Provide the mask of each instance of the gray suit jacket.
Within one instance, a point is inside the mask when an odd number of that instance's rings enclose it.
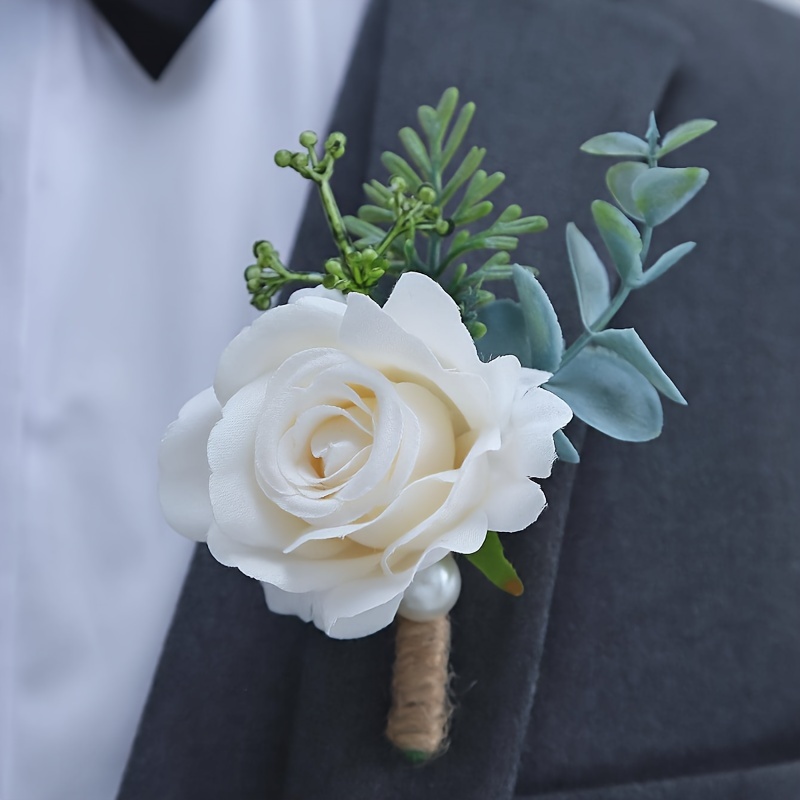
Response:
[[[665,0],[658,5],[624,0],[382,0],[369,13],[333,126],[347,132],[350,144],[336,187],[348,211],[357,208],[364,176],[384,174],[378,159],[422,102],[432,102],[451,84],[479,105],[471,139],[489,148],[489,168],[511,172],[499,199],[550,217],[551,230],[524,243],[518,259],[538,268],[571,340],[579,328],[562,232],[569,219],[590,231],[589,201],[606,195],[602,175],[609,164],[579,153],[580,142],[604,130],[642,130],[655,107],[663,130],[697,115],[716,118],[720,127],[667,162],[710,167],[711,182],[692,206],[655,236],[656,251],[693,238],[700,243],[695,253],[651,289],[636,294],[616,324],[635,326],[690,401],[688,409],[668,407],[664,437],[647,445],[622,444],[573,426],[583,461],[577,466],[559,464],[546,486],[549,508],[530,531],[506,538],[511,556],[527,586],[522,598],[509,598],[465,565],[465,591],[453,614],[456,711],[450,752],[420,770],[404,763],[383,739],[393,645],[391,629],[353,643],[333,641],[306,624],[267,612],[259,585],[198,551],[185,587],[122,787],[120,800],[350,800],[546,798],[550,800],[797,800],[800,796],[800,384],[797,353],[800,342],[800,22],[748,0]],[[294,265],[315,268],[330,251],[328,235],[314,200],[302,227]]]

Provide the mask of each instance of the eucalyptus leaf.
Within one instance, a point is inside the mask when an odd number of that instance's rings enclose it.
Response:
[[[580,458],[579,453],[566,435],[561,429],[554,433],[554,441],[556,452],[558,459],[567,463],[580,463]]]
[[[647,285],[655,280],[662,275],[696,247],[696,242],[686,242],[675,247],[664,253],[641,277],[638,284],[640,287]]]
[[[642,274],[642,265],[640,256],[642,249],[642,240],[637,228],[621,211],[611,204],[601,200],[593,201],[591,208],[594,220],[600,234],[624,283],[629,286],[636,285]]]
[[[608,348],[590,343],[556,373],[544,386],[569,404],[576,416],[599,431],[619,440],[633,442],[646,441],[656,438],[661,432],[663,424],[663,411],[658,393],[648,380],[626,360]]]
[[[708,180],[708,170],[694,167],[682,168],[673,168],[655,167],[641,174],[632,184],[631,191],[635,204],[641,212],[647,224],[653,227],[662,223],[671,217],[687,204],[700,190]]]
[[[596,136],[583,143],[580,149],[585,152],[590,154],[608,156],[647,157],[649,153],[648,144],[644,140],[629,133],[621,132],[611,132]]]
[[[480,308],[477,313],[478,318],[487,328],[486,334],[476,342],[476,347],[482,360],[487,361],[502,355],[515,355],[523,366],[531,366],[531,351],[523,311],[521,305],[509,299],[499,299]]]
[[[528,268],[515,264],[512,269],[512,274],[524,320],[526,338],[529,345],[530,354],[528,362],[521,362],[525,366],[553,373],[559,368],[564,349],[564,343],[561,328],[555,311],[546,293],[539,282]]]
[[[656,155],[659,158],[679,148],[710,131],[717,125],[716,121],[708,119],[694,119],[678,126],[669,132],[663,137],[662,144]]]
[[[609,280],[605,267],[591,244],[574,223],[568,223],[566,231],[567,245],[570,263],[577,292],[581,316],[585,327],[589,330],[610,304]]]
[[[610,167],[606,174],[606,182],[610,192],[623,211],[630,217],[639,221],[645,221],[637,207],[632,195],[631,188],[633,183],[637,177],[648,170],[648,166],[641,162],[624,161]]]
[[[603,331],[593,336],[592,343],[608,348],[622,357],[638,370],[656,389],[669,399],[681,405],[687,405],[686,401],[671,379],[667,375],[649,351],[635,330],[630,329],[612,329]]]
[[[506,557],[498,535],[495,531],[489,531],[483,544],[477,552],[465,555],[466,559],[482,572],[494,585],[515,596],[520,596],[523,592],[523,585],[516,571]]]

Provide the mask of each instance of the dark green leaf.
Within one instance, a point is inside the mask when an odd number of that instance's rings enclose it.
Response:
[[[514,250],[518,244],[518,238],[513,236],[499,235],[492,235],[488,236],[474,237],[476,247],[471,249],[476,249],[480,248],[504,250]]]
[[[580,463],[580,457],[578,452],[563,431],[559,430],[554,433],[554,441],[557,457],[562,461],[569,463]]]
[[[544,217],[536,215],[521,218],[517,220],[506,222],[501,222],[499,218],[492,227],[492,232],[518,236],[523,234],[540,232],[547,229],[548,225],[548,220]]]
[[[662,275],[679,261],[686,255],[693,250],[696,244],[695,242],[686,242],[675,247],[663,254],[642,276],[638,285],[643,286],[647,285],[655,280]]]
[[[606,182],[610,192],[623,211],[630,217],[639,221],[645,221],[636,205],[631,192],[632,184],[639,175],[648,170],[648,166],[641,162],[624,161],[612,166],[606,173]]]
[[[443,132],[441,128],[440,120],[436,110],[429,106],[424,105],[418,108],[418,119],[432,149],[436,147],[436,143],[441,137]]]
[[[386,232],[370,223],[353,216],[345,216],[343,219],[347,231],[351,234],[370,244],[375,244],[383,240]]]
[[[497,189],[502,184],[505,179],[504,173],[500,172],[496,172],[491,175],[487,175],[483,170],[479,170],[475,175],[470,183],[460,204],[459,208],[466,208],[471,206],[486,197]],[[481,174],[480,180],[475,179]]]
[[[522,207],[516,204],[509,205],[498,217],[497,223],[502,223],[513,222],[519,219],[522,213]]]
[[[370,205],[363,205],[358,210],[358,215],[359,219],[375,224],[384,223],[394,223],[395,216],[393,212],[380,206]]]
[[[642,266],[640,256],[642,249],[642,241],[638,229],[618,208],[604,201],[598,200],[592,203],[591,209],[595,223],[616,267],[618,272],[626,285],[631,286],[636,284],[642,274]]]
[[[466,225],[478,220],[490,214],[493,209],[493,204],[487,200],[470,207],[454,215],[452,219],[458,225]]]
[[[680,210],[697,194],[707,181],[709,174],[706,169],[693,167],[685,168],[671,168],[655,167],[637,177],[632,186],[632,195],[647,224],[653,226],[661,224]]]
[[[494,585],[515,596],[520,596],[523,592],[524,587],[516,571],[505,556],[498,534],[490,530],[483,544],[477,552],[465,555],[468,561],[480,570]]]
[[[656,438],[662,430],[663,412],[658,393],[636,368],[616,353],[602,346],[589,344],[573,359],[562,367],[545,386],[569,405],[576,416],[599,431],[622,441],[646,441]]]
[[[364,191],[368,199],[374,204],[383,207],[388,207],[392,197],[391,191],[375,180],[373,180],[368,184],[363,184]]]
[[[640,138],[626,132],[610,132],[591,138],[582,145],[580,149],[584,152],[591,154],[608,156],[647,157],[649,152],[647,143]]]
[[[530,359],[522,365],[553,373],[558,369],[563,353],[564,345],[562,332],[554,309],[545,291],[530,270],[516,263],[513,268],[513,277],[524,319],[526,336],[529,344]]]
[[[682,124],[667,133],[662,140],[662,145],[656,155],[659,158],[679,148],[710,131],[717,125],[716,121],[708,119],[695,119]]]
[[[410,127],[404,127],[399,132],[398,136],[415,165],[419,168],[425,180],[431,181],[431,165],[427,150],[424,144],[415,130]]]
[[[414,192],[423,181],[420,177],[404,159],[396,154],[391,152],[384,152],[381,156],[381,161],[390,173],[402,177],[406,182],[410,191]]]
[[[445,131],[451,120],[457,106],[459,97],[459,90],[455,87],[448,87],[443,93],[437,105],[436,112],[440,122],[441,130]]]
[[[610,302],[609,282],[606,270],[593,246],[573,223],[568,223],[566,235],[568,252],[573,276],[575,282],[582,320],[588,330],[607,308]]]
[[[451,160],[462,143],[470,124],[476,108],[474,103],[470,102],[464,105],[461,109],[446,142],[442,155],[440,168],[444,170]]]
[[[649,351],[634,329],[604,330],[592,337],[592,344],[601,345],[613,351],[622,357],[638,370],[651,384],[667,398],[681,405],[686,405],[686,400]]]
[[[484,157],[486,152],[485,148],[472,147],[467,154],[463,161],[444,188],[439,200],[439,204],[443,206],[449,201],[458,190],[473,174],[478,168]]]
[[[523,366],[530,366],[530,348],[522,308],[519,304],[509,299],[500,299],[483,306],[478,312],[478,320],[487,326],[487,333],[475,343],[481,359],[487,361],[502,355],[515,355]]]

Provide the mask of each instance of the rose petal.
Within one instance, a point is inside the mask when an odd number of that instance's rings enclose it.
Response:
[[[521,468],[523,474],[532,477],[544,478],[550,475],[555,456],[553,434],[568,424],[572,417],[572,412],[568,404],[545,389],[531,388],[515,400],[511,416],[509,436],[513,436],[522,455]]]
[[[488,495],[485,510],[489,529],[500,532],[515,532],[525,529],[537,519],[546,506],[545,496],[538,484],[529,479],[518,479],[495,482]]]
[[[280,552],[264,547],[254,547],[231,538],[217,525],[212,523],[208,533],[208,547],[215,559],[227,566],[236,567],[246,575],[290,592],[302,592],[323,591],[368,575],[375,570],[380,561],[380,554],[367,551],[357,545],[350,545],[336,558],[309,559],[289,557]]]
[[[284,591],[271,584],[262,581],[261,584],[268,607],[275,613],[285,615],[295,615],[305,622],[313,620],[313,606],[320,593],[314,592],[304,592],[294,593]]]
[[[209,488],[215,519],[227,536],[249,545],[281,548],[296,538],[306,527],[302,521],[288,514],[265,496],[256,479],[255,460],[256,429],[263,414],[265,392],[268,378],[262,378],[240,390],[224,407],[222,419],[211,432],[208,444],[208,459],[211,469]]]
[[[274,371],[292,355],[305,350],[336,345],[341,321],[346,309],[344,304],[323,298],[301,298],[298,302],[270,309],[237,335],[222,354],[218,367],[214,387],[219,400],[223,407],[237,391],[258,378]]]
[[[194,540],[204,541],[213,519],[212,509],[209,495],[209,479],[210,473],[207,455],[207,448],[210,431],[221,417],[221,409],[212,388],[208,388],[186,403],[179,412],[178,419],[169,425],[161,444],[159,455],[159,467],[160,471],[159,492],[162,510],[167,521],[176,531]]]
[[[419,384],[438,396],[447,404],[453,415],[453,425],[457,435],[471,428],[481,430],[496,424],[490,390],[480,374],[445,369],[424,342],[404,330],[373,301],[364,295],[349,294],[347,310],[340,331],[340,345],[356,360],[369,366],[396,382],[406,381]]]
[[[319,625],[330,637],[341,640],[359,638],[376,632],[390,625],[395,618],[402,596],[402,592],[386,602],[351,617],[340,617],[333,620],[327,628]]]
[[[407,272],[400,277],[383,307],[384,312],[409,334],[422,340],[430,349],[445,369],[455,368],[472,372],[476,371],[480,362],[473,339],[464,325],[457,305],[446,291],[434,280],[418,272]]]

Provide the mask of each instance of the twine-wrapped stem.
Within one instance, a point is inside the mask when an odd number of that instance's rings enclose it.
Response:
[[[396,626],[396,649],[392,685],[392,703],[388,718],[386,736],[410,760],[416,763],[426,761],[443,750],[446,744],[452,708],[449,696],[450,671],[449,666],[450,639],[451,635],[449,616],[444,616],[418,623],[398,615]]]

